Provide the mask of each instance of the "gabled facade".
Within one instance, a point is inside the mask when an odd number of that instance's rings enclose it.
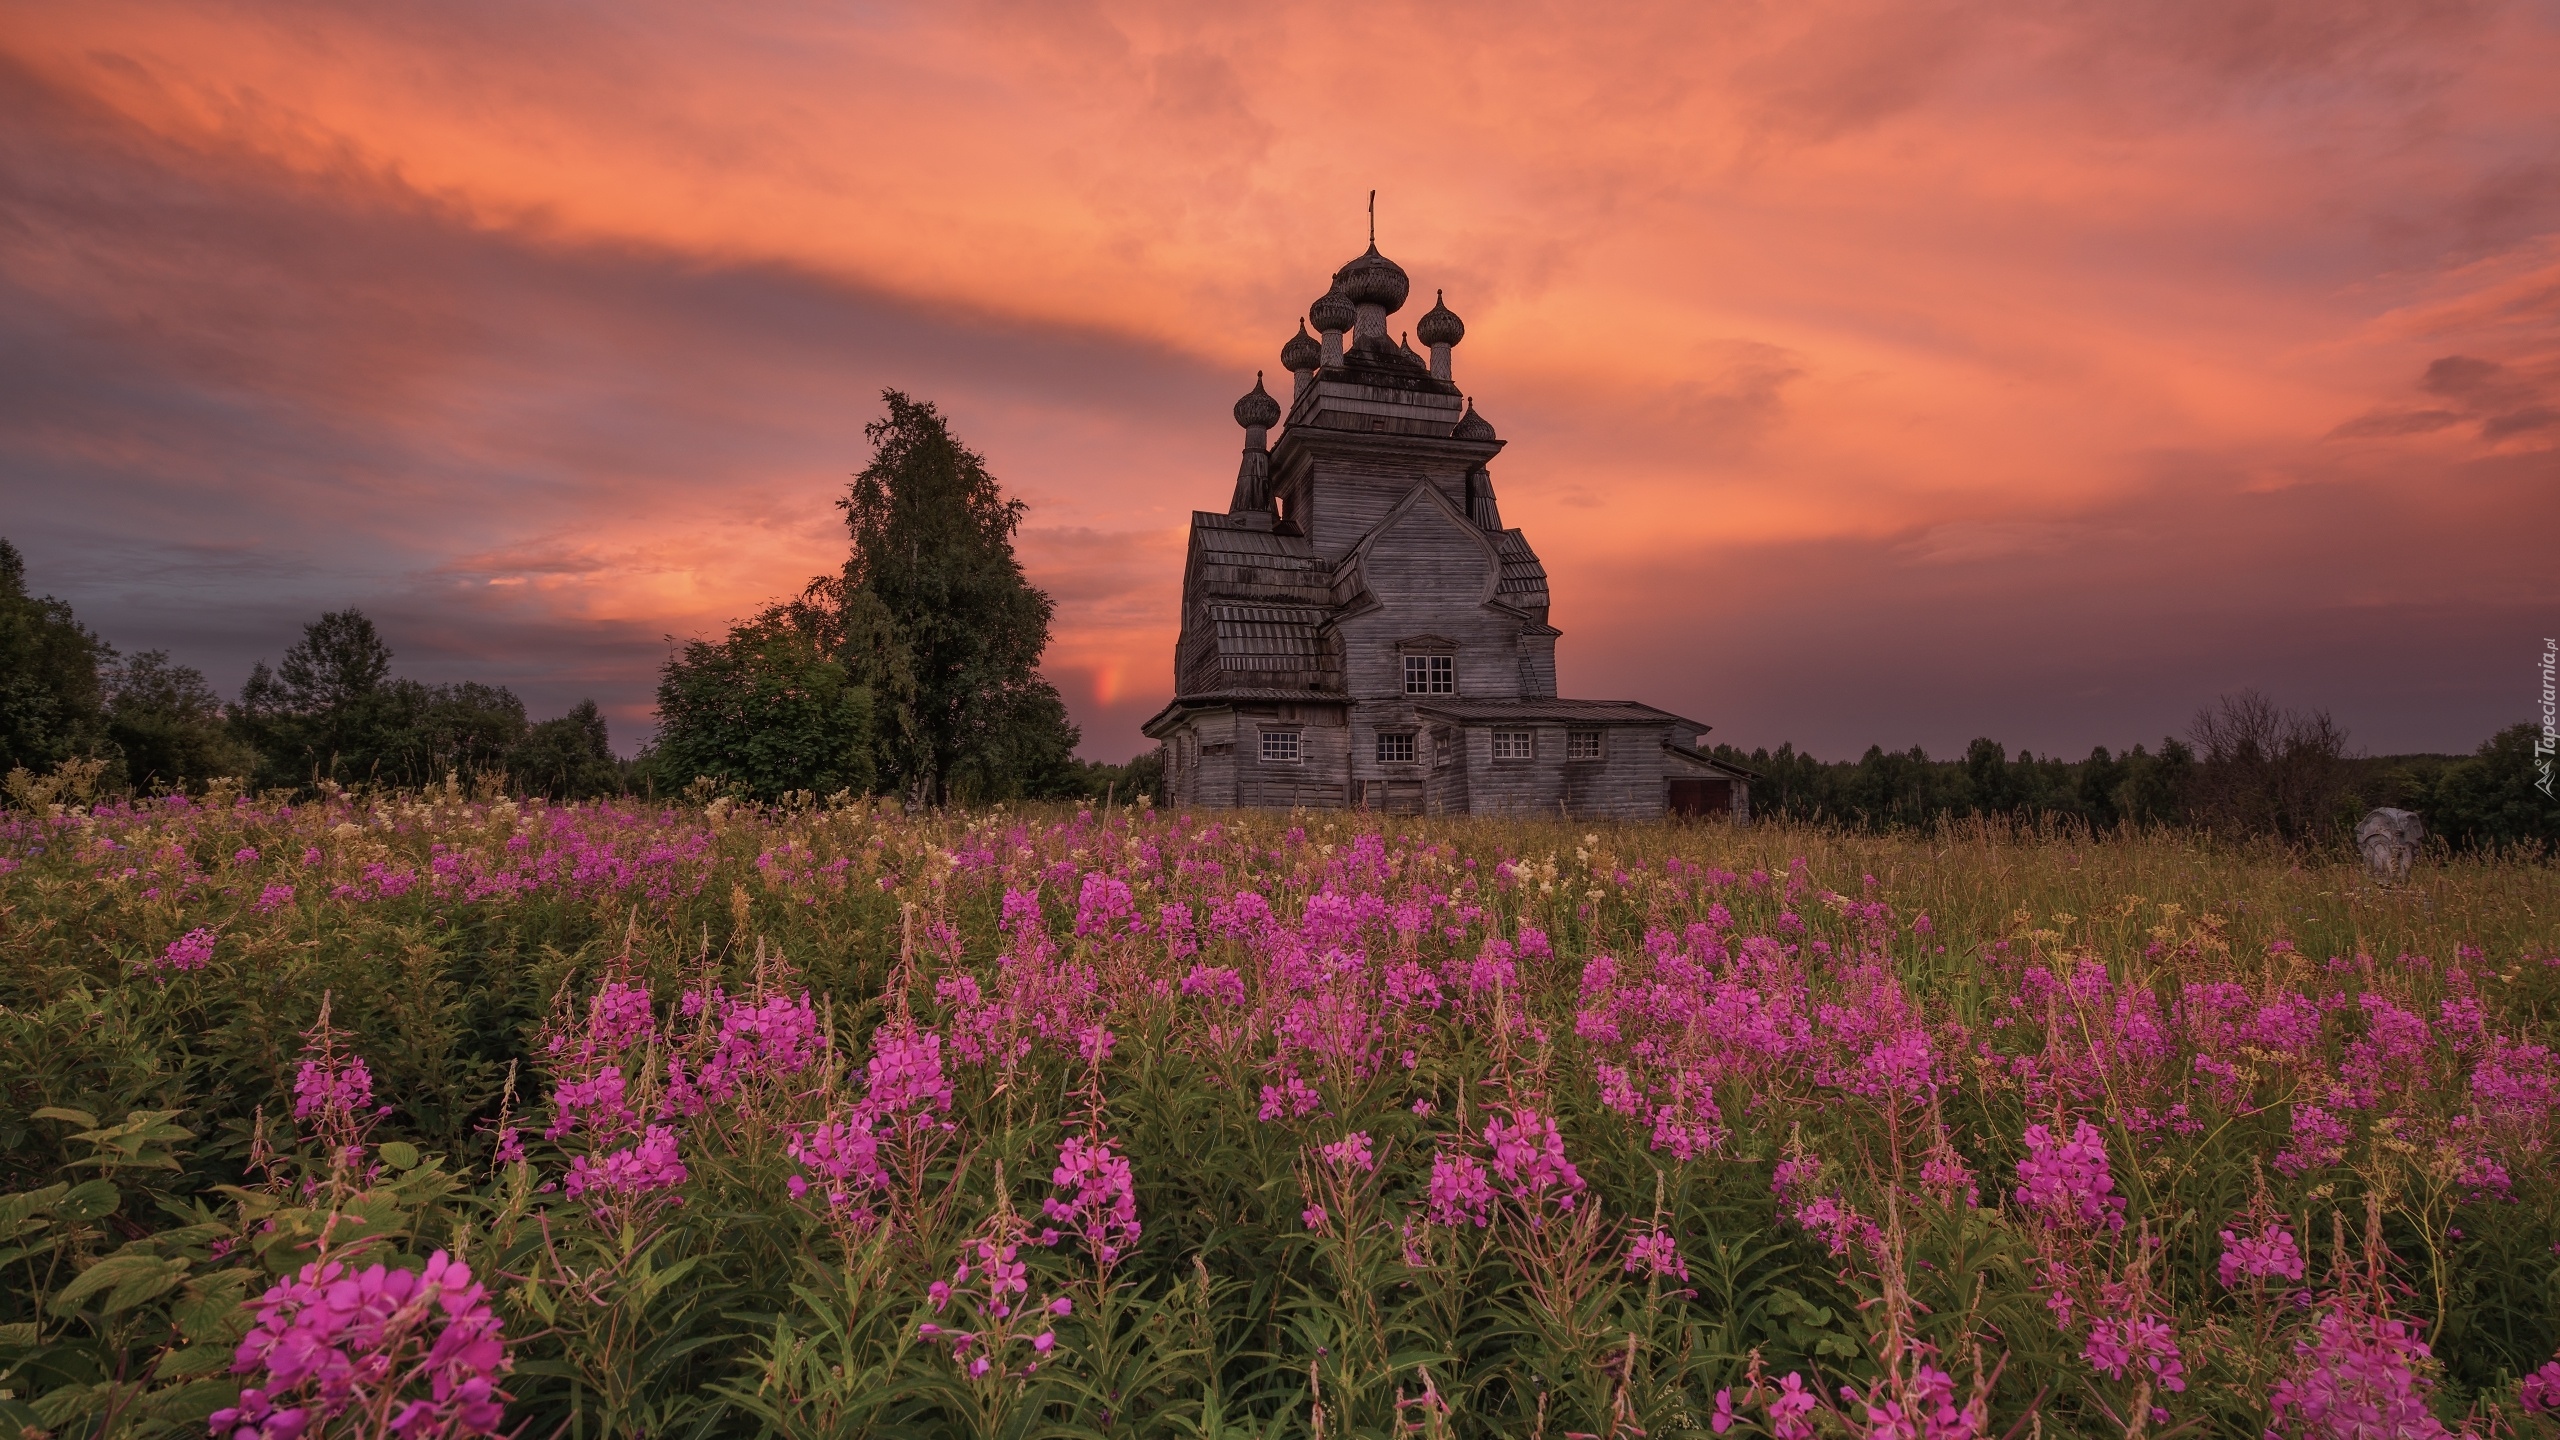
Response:
[[[1385,322],[1407,299],[1408,277],[1373,246],[1341,270],[1281,356],[1294,378],[1287,410],[1258,383],[1234,408],[1247,441],[1227,512],[1194,512],[1187,553],[1173,701],[1143,728],[1166,748],[1168,800],[1195,806],[1358,807],[1420,813],[1539,813],[1641,818],[1672,812],[1748,818],[1748,773],[1697,751],[1705,725],[1635,702],[1560,699],[1546,572],[1522,531],[1502,525],[1489,467],[1504,445],[1450,378],[1463,324],[1440,302],[1416,324],[1429,358],[1388,337]]]

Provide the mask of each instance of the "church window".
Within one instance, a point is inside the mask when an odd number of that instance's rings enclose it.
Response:
[[[1404,671],[1404,689],[1406,694],[1444,695],[1455,693],[1454,674],[1454,657],[1449,655],[1407,655],[1403,657]]]
[[[1526,761],[1534,758],[1534,732],[1525,729],[1509,730],[1498,729],[1491,733],[1492,758],[1497,761]]]
[[[1295,730],[1265,730],[1260,734],[1260,757],[1263,763],[1297,764],[1301,759],[1301,734]]]
[[[1415,759],[1415,736],[1410,733],[1382,733],[1377,736],[1376,757],[1379,763],[1412,763]]]
[[[1566,758],[1570,760],[1597,760],[1603,757],[1603,732],[1595,728],[1568,731]]]

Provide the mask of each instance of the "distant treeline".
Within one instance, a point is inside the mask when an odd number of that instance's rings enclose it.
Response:
[[[274,666],[259,661],[236,699],[226,701],[199,672],[153,650],[126,657],[78,621],[67,603],[29,591],[22,555],[0,538],[0,771],[47,777],[70,761],[78,790],[111,794],[198,789],[221,777],[255,788],[309,790],[326,784],[420,787],[448,780],[564,799],[621,793],[755,798],[889,794],[920,804],[1129,794],[1149,785],[1150,761],[1110,767],[1075,760],[1078,735],[1057,692],[1035,669],[1048,640],[1051,600],[1025,579],[1010,542],[1023,513],[931,405],[891,391],[884,418],[866,428],[875,454],[840,501],[853,541],[845,567],[711,639],[678,645],[661,670],[658,737],[630,762],[615,756],[605,720],[592,700],[538,723],[508,687],[470,682],[433,685],[393,675],[393,649],[360,610],[333,611],[310,623]]]
[[[2430,833],[2457,849],[2531,847],[2560,851],[2560,806],[2538,789],[2534,750],[2539,728],[2526,723],[2500,731],[2468,757],[2426,754],[2367,757],[2349,753],[2344,730],[2322,711],[2291,711],[2247,690],[2200,711],[2188,735],[2116,753],[2101,745],[2079,761],[2021,750],[2014,756],[1992,738],[1975,739],[1960,758],[1933,759],[1920,746],[1898,752],[1872,746],[1857,762],[1824,762],[1784,744],[1775,750],[1714,746],[1715,755],[1757,773],[1751,792],[1754,812],[1882,830],[1974,816],[2068,820],[2100,831],[2126,825],[2174,825],[2316,845],[2343,842],[2360,816],[2381,805],[2420,813]]]
[[[614,757],[605,721],[592,701],[583,701],[564,716],[532,723],[521,700],[506,687],[475,683],[427,684],[391,675],[392,651],[361,611],[332,612],[311,623],[274,668],[257,663],[237,700],[226,702],[199,672],[156,650],[125,656],[78,622],[66,603],[28,594],[20,552],[0,538],[0,770],[46,775],[73,761],[83,789],[106,793],[196,790],[221,777],[252,787],[303,789],[325,782],[414,787],[504,773],[516,792],[573,798],[620,791],[628,783],[629,767]]]

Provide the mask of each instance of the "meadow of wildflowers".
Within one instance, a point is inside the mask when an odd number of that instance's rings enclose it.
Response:
[[[215,794],[0,821],[0,1435],[1295,1435],[1780,1436],[2560,1434],[2560,876],[2541,863],[2461,859],[2382,889],[2340,863],[2182,838],[1956,829],[1912,835],[1118,810],[904,816],[853,807],[546,806],[448,791],[284,802]]]

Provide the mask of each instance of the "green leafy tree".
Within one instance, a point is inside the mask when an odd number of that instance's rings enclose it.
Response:
[[[886,416],[865,428],[875,452],[842,501],[853,549],[834,592],[847,663],[877,696],[883,778],[915,804],[996,799],[1062,783],[1077,736],[1054,689],[1035,669],[1047,643],[1053,602],[1025,578],[1012,544],[1026,506],[1005,496],[981,457],[959,443],[933,405],[885,390]]]
[[[1084,794],[1083,770],[1072,754],[1081,732],[1067,717],[1062,700],[1054,688],[1043,682],[1010,689],[1011,708],[988,724],[982,743],[961,752],[947,780],[947,797],[960,803],[982,803],[1019,798],[1070,798]]]
[[[362,780],[378,778],[382,733],[393,707],[381,704],[393,654],[370,619],[359,610],[330,611],[311,623],[275,669],[257,661],[231,714],[234,733],[260,753],[260,782],[293,786],[314,779]]]
[[[823,603],[798,602],[770,607],[717,641],[689,641],[663,667],[657,698],[661,729],[647,761],[660,784],[675,789],[707,776],[729,792],[769,801],[789,791],[869,793],[875,786],[873,696],[835,655],[841,639],[835,612]]]
[[[9,541],[0,538],[0,772],[20,766],[41,774],[64,760],[110,754],[100,669],[114,658],[115,650],[75,620],[70,605],[52,597],[29,595],[23,556]]]
[[[409,680],[393,680],[353,703],[349,754],[376,780],[404,786],[433,785],[452,775],[466,780],[503,768],[506,755],[525,738],[529,728],[525,706],[509,688],[472,682],[429,685]]]
[[[259,757],[226,728],[223,700],[196,668],[172,663],[166,650],[142,651],[109,667],[103,676],[107,734],[122,753],[129,782],[138,789],[186,790],[218,776],[250,776]]]
[[[2430,829],[2461,849],[2486,849],[2534,845],[2560,850],[2560,803],[2544,792],[2534,750],[2541,733],[2538,725],[2528,723],[2509,727],[2482,744],[2473,756],[2446,766],[2432,785],[2432,793],[2417,797],[2413,802]]]
[[[620,792],[623,785],[623,768],[611,748],[606,721],[593,699],[585,699],[563,716],[534,724],[505,756],[510,781],[523,793],[540,794],[556,799],[578,799]]]
[[[2008,759],[2004,746],[1988,737],[1977,737],[1969,745],[1963,764],[1974,809],[1984,812],[2004,812],[2015,807],[2008,776]]]
[[[2172,824],[2184,818],[2183,799],[2192,784],[2193,753],[2183,740],[2166,736],[2156,756],[2138,744],[2120,761],[2124,773],[2113,796],[2118,813],[2127,820],[2150,824]]]
[[[471,682],[432,685],[391,676],[393,653],[369,617],[354,609],[326,613],[310,624],[273,670],[258,662],[230,713],[233,732],[261,754],[260,781],[272,785],[299,785],[319,779],[407,786],[436,785],[452,774],[468,779],[498,768],[529,730],[523,703],[507,687]]]

